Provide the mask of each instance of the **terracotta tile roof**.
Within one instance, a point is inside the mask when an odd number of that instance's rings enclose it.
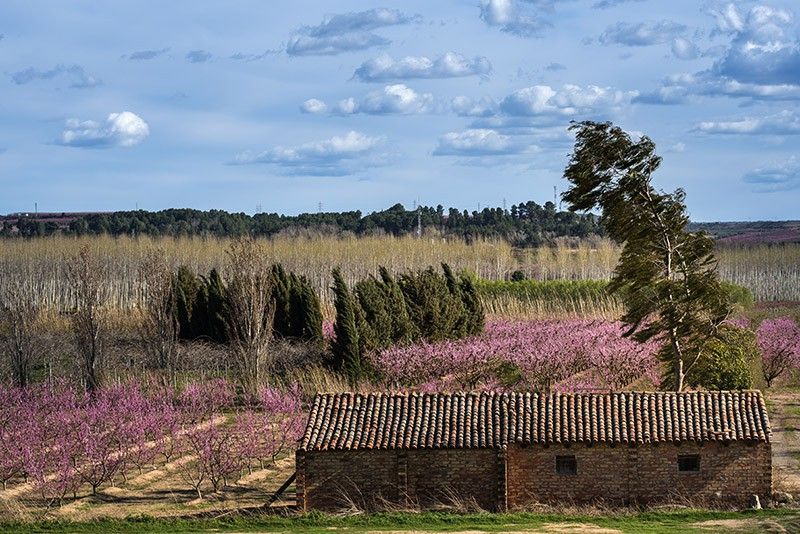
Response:
[[[319,394],[314,400],[300,448],[307,450],[458,448],[500,448],[508,444],[597,443],[623,443],[636,444],[690,441],[770,441],[771,432],[764,400],[759,390],[735,392],[626,392],[599,394],[473,393],[431,394]]]

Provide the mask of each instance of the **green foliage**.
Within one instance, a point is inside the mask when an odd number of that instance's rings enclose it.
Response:
[[[330,233],[374,234],[376,230],[393,235],[413,234],[417,228],[418,217],[422,227],[434,229],[442,234],[470,239],[477,238],[506,238],[516,246],[538,246],[555,236],[575,236],[602,235],[603,231],[594,214],[580,215],[568,212],[558,212],[551,201],[541,205],[532,201],[515,203],[507,210],[500,207],[487,207],[477,211],[462,210],[440,206],[421,206],[410,211],[398,203],[384,210],[364,215],[359,211],[316,213],[305,213],[294,216],[288,216],[275,213],[260,213],[252,216],[242,213],[230,213],[220,210],[169,209],[156,212],[141,210],[106,213],[80,214],[63,230],[53,221],[44,222],[20,216],[0,218],[0,236],[11,235],[10,226],[15,225],[19,236],[36,237],[59,233],[74,235],[107,235],[198,236],[235,237],[244,235],[271,236],[291,228]]]
[[[336,337],[332,345],[333,361],[334,368],[342,372],[354,381],[363,376],[365,369],[362,358],[362,349],[360,335],[360,324],[363,320],[359,307],[342,276],[339,268],[332,270],[334,299],[336,314],[334,329]]]
[[[702,356],[697,365],[693,367],[687,376],[687,382],[694,387],[698,386],[711,390],[738,390],[751,388],[753,384],[753,378],[752,371],[754,362],[758,361],[760,354],[755,335],[751,330],[725,326],[720,329],[719,336],[707,342]]]
[[[611,239],[625,245],[608,290],[619,295],[625,306],[623,321],[631,327],[627,333],[640,341],[658,339],[664,343],[659,355],[670,366],[674,390],[681,391],[686,374],[698,359],[706,343],[717,335],[718,328],[730,314],[731,307],[719,281],[713,254],[714,241],[706,233],[685,231],[689,221],[686,211],[684,190],[679,189],[672,193],[657,191],[651,183],[652,175],[660,165],[661,159],[655,152],[655,144],[645,135],[635,142],[622,129],[611,124],[587,121],[571,125],[576,134],[575,149],[564,175],[572,187],[562,195],[572,211],[587,211],[598,208],[602,211],[602,221]]]
[[[179,337],[182,339],[193,339],[200,336],[195,330],[193,322],[193,310],[202,287],[201,283],[189,267],[182,265],[177,272],[175,285],[176,311],[179,327]]]
[[[465,308],[456,284],[453,291],[448,287],[448,279],[437,273],[431,267],[421,271],[401,275],[399,282],[411,319],[418,329],[421,337],[428,341],[434,342],[449,339],[457,339],[463,337],[467,334],[465,321],[466,315]]]
[[[734,306],[739,308],[744,311],[750,310],[753,308],[755,301],[754,296],[751,290],[745,287],[730,282],[722,281],[720,284],[722,290],[725,294],[729,303]]]
[[[177,272],[176,295],[180,338],[189,340],[204,338],[219,343],[227,343],[228,339],[226,326],[227,308],[227,288],[217,269],[212,269],[207,277],[197,277],[188,267],[182,266]],[[285,272],[281,265],[276,264],[272,268],[272,297],[275,303],[275,310],[273,322],[273,336],[296,341],[323,343],[321,303],[317,294],[306,277]]]
[[[510,279],[513,282],[518,282],[523,281],[527,279],[527,276],[524,271],[520,270],[516,270],[511,274]]]
[[[274,333],[276,337],[301,341],[321,342],[323,338],[322,331],[322,316],[319,298],[315,291],[306,277],[286,272],[280,263],[272,266],[273,286],[273,298],[275,302],[275,314],[273,322]]]

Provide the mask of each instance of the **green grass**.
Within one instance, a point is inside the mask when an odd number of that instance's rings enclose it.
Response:
[[[298,516],[235,516],[213,519],[157,519],[144,517],[121,520],[105,520],[83,523],[57,521],[33,523],[0,523],[0,531],[7,533],[134,533],[145,532],[177,534],[191,532],[296,532],[301,533],[342,532],[361,532],[387,530],[443,531],[476,530],[490,532],[533,530],[551,523],[581,523],[619,530],[626,533],[654,534],[658,533],[681,534],[714,531],[694,526],[699,522],[717,520],[745,520],[740,530],[727,530],[733,532],[762,532],[762,522],[777,523],[790,532],[800,532],[800,511],[784,509],[736,512],[725,512],[697,510],[634,512],[614,512],[604,515],[596,514],[580,515],[548,513],[474,514],[463,515],[437,512],[411,513],[388,513],[339,517],[315,513]]]

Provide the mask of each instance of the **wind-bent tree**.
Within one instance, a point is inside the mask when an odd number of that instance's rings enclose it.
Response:
[[[270,261],[264,246],[252,237],[235,239],[228,252],[228,262],[226,271],[228,283],[225,293],[226,310],[225,317],[230,350],[239,372],[239,377],[245,390],[251,394],[255,394],[261,381],[263,367],[268,364],[269,344],[272,338],[274,313],[273,280]]]
[[[717,337],[720,326],[732,311],[719,281],[716,261],[713,255],[713,240],[706,233],[686,231],[689,220],[684,202],[685,193],[681,188],[672,193],[656,190],[652,184],[652,176],[661,163],[652,140],[645,136],[636,141],[620,128],[609,123],[585,122],[573,123],[569,130],[576,131],[576,146],[564,174],[572,187],[561,196],[571,211],[601,210],[603,224],[611,238],[624,246],[609,289],[619,295],[625,306],[623,321],[630,327],[624,334],[640,341],[657,340],[663,344],[659,356],[667,367],[667,378],[676,392],[683,389],[686,375],[704,355],[704,348],[709,340]]]
[[[176,290],[176,277],[162,250],[152,249],[146,253],[139,266],[139,276],[143,293],[140,314],[139,334],[147,354],[155,367],[165,373],[164,377],[169,383],[173,383],[177,372],[180,346],[178,342],[179,330]]]

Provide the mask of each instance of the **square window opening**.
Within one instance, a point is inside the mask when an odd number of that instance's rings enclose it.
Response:
[[[576,458],[573,454],[569,456],[556,456],[556,473],[564,475],[577,475],[577,463]]]
[[[700,472],[700,455],[680,455],[678,458],[678,472]]]

